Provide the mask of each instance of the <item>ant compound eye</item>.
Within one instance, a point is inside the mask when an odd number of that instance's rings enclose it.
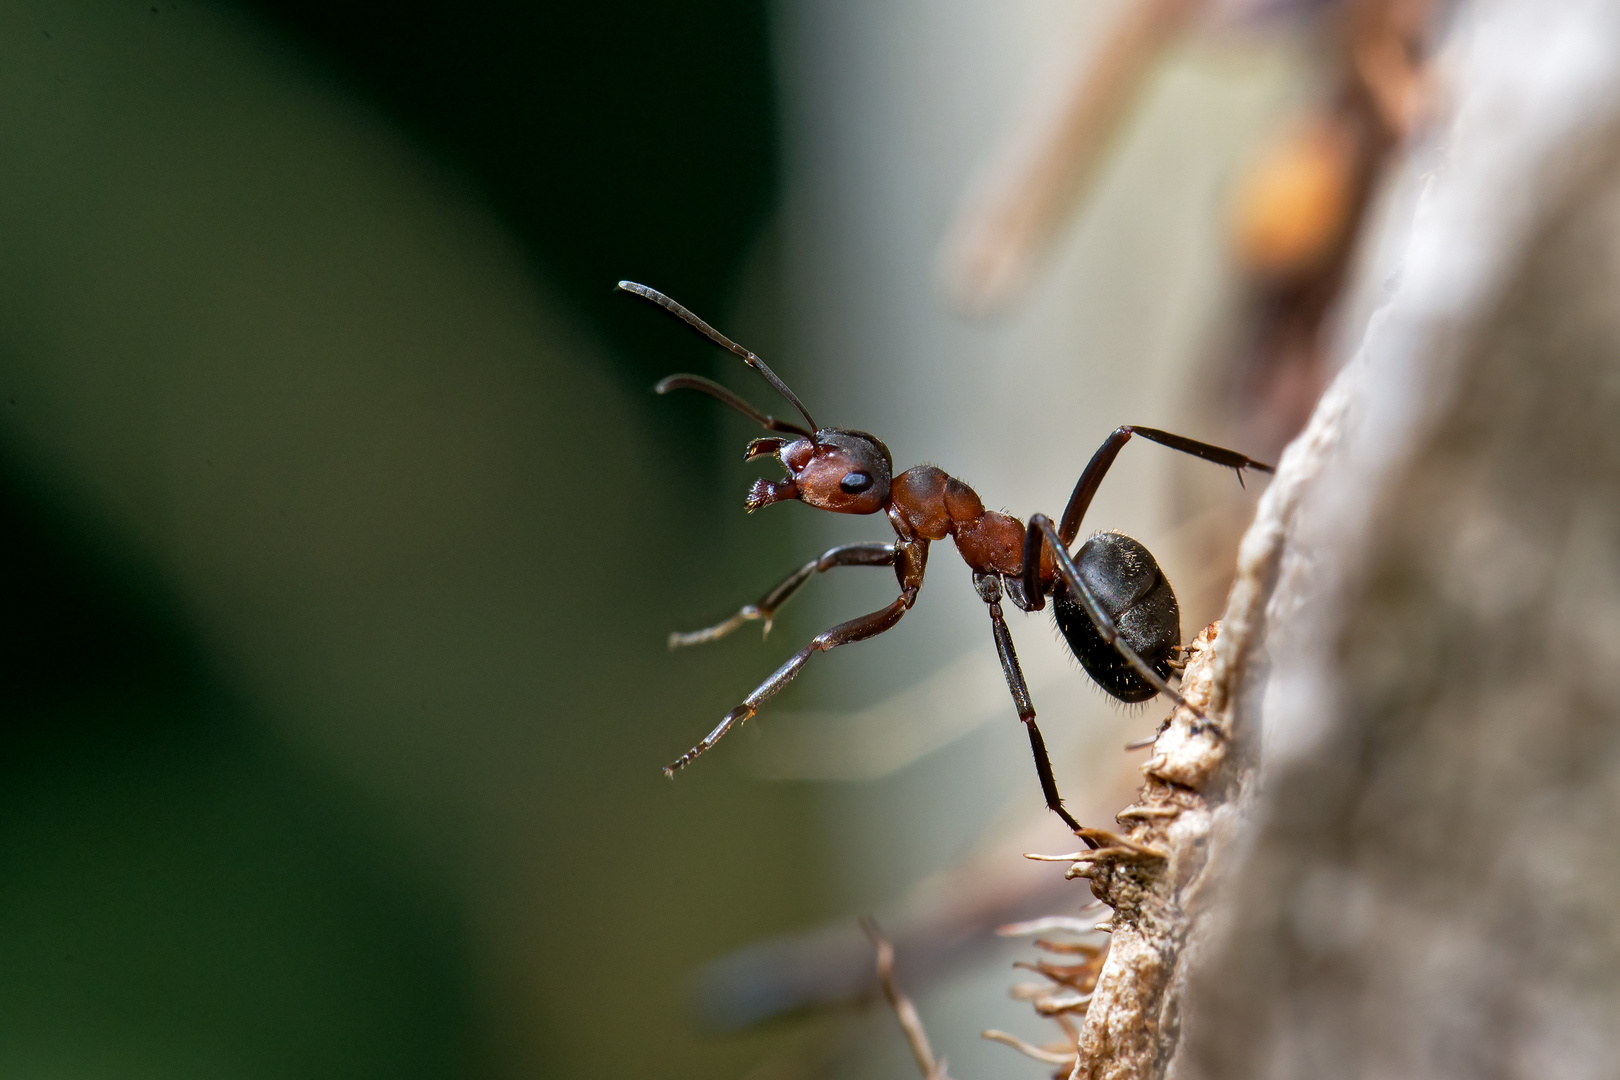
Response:
[[[849,495],[859,494],[869,489],[873,482],[872,478],[868,473],[856,471],[845,475],[840,482],[840,489]]]

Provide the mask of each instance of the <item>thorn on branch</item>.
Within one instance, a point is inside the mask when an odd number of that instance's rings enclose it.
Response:
[[[982,1032],[980,1037],[1009,1046],[1028,1057],[1046,1064],[1071,1069],[1076,1062],[1076,1054],[1073,1050],[1036,1047],[1006,1032],[992,1029]]]
[[[1082,935],[1090,931],[1091,925],[1083,920],[1072,916],[1049,916],[1022,922],[1002,925],[996,928],[996,934],[1003,937],[1026,936],[1057,931],[1065,931]],[[1103,905],[1095,901],[1086,908],[1095,908]],[[1041,858],[1026,854],[1025,858]],[[1055,859],[1054,861],[1068,861],[1065,859]]]
[[[1115,819],[1124,820],[1137,819],[1170,818],[1179,816],[1183,811],[1182,807],[1171,805],[1139,805],[1128,807],[1117,814]]]

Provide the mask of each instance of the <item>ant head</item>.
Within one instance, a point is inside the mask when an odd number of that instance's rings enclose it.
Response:
[[[791,433],[796,439],[773,436],[753,440],[744,457],[777,456],[789,473],[789,479],[780,482],[756,481],[745,502],[749,512],[778,501],[799,500],[817,508],[841,513],[868,514],[882,510],[888,503],[893,460],[885,444],[870,434],[852,430],[819,428],[799,398],[758,356],[727,338],[683,306],[658,291],[633,282],[621,281],[617,287],[660,307],[758,372],[805,420],[804,426],[765,414],[722,385],[694,374],[675,374],[660,381],[654,389],[661,394],[677,389],[695,389],[714,397],[771,431]]]
[[[777,438],[756,439],[748,448],[748,458],[769,454],[778,457],[790,475],[782,482],[757,481],[748,496],[747,507],[751,511],[774,502],[797,499],[813,507],[839,513],[868,514],[882,510],[888,503],[893,460],[885,444],[868,433],[842,429],[820,429],[813,437],[789,441]]]

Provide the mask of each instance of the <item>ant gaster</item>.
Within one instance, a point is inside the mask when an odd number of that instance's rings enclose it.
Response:
[[[1130,703],[1162,694],[1197,713],[1167,681],[1180,640],[1179,610],[1172,588],[1146,547],[1121,533],[1099,533],[1069,554],[1093,495],[1124,444],[1135,435],[1231,469],[1271,472],[1272,467],[1236,452],[1143,426],[1121,426],[1109,436],[1085,468],[1058,524],[1038,513],[1025,522],[989,509],[968,485],[933,466],[918,466],[894,476],[892,456],[882,441],[863,431],[819,427],[798,397],[759,357],[728,339],[684,307],[650,287],[622,280],[618,287],[663,308],[758,372],[805,420],[804,426],[763,413],[723,386],[699,375],[677,374],[658,382],[657,393],[687,388],[710,394],[776,434],[750,441],[744,458],[776,457],[788,473],[783,481],[756,480],[745,501],[749,511],[790,499],[839,514],[886,514],[896,540],[840,545],[801,566],[758,600],[712,628],[670,635],[671,648],[717,640],[749,621],[760,620],[767,633],[777,609],[814,574],[845,566],[891,566],[899,582],[899,597],[879,610],[835,626],[816,636],[726,715],[702,741],[663,770],[669,777],[716,744],[733,725],[753,717],[761,705],[790,682],[816,653],[876,636],[894,627],[914,603],[921,587],[930,543],[950,537],[973,574],[974,587],[987,606],[996,647],[1019,718],[1026,726],[1046,804],[1074,831],[1082,828],[1063,806],[1001,604],[1004,593],[1021,611],[1040,611],[1051,596],[1057,625],[1085,670],[1108,694]]]

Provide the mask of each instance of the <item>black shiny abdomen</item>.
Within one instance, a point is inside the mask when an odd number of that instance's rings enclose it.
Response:
[[[1122,639],[1163,677],[1169,678],[1171,651],[1180,644],[1179,609],[1172,589],[1150,552],[1136,540],[1118,533],[1100,533],[1087,540],[1074,557],[1081,578],[1119,628]],[[1099,633],[1081,604],[1071,597],[1060,575],[1053,596],[1056,623],[1086,672],[1111,695],[1126,702],[1144,701],[1157,693]]]

